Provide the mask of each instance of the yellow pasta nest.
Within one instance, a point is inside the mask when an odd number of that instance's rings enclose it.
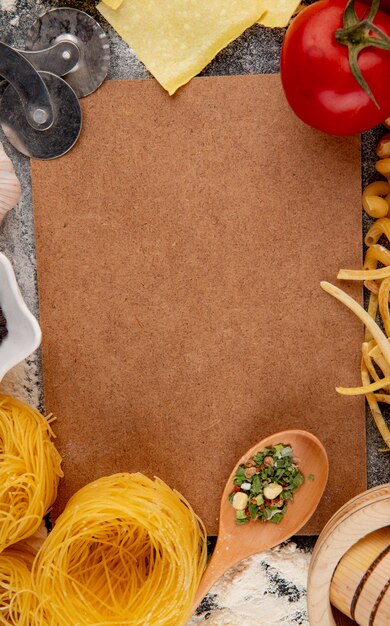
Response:
[[[206,533],[204,527],[183,497],[158,479],[152,480],[140,474],[127,474],[123,473],[100,479],[84,487],[72,497],[38,554],[33,567],[34,588],[41,601],[48,623],[52,626],[86,625],[107,626],[112,624],[131,626],[183,626],[190,617],[196,590],[205,566],[206,556]]]
[[[20,546],[17,546],[7,549],[0,554],[0,624],[6,626],[32,626],[35,622],[38,606],[38,600],[32,589],[31,571],[34,555]]]
[[[36,410],[10,397],[0,394],[0,552],[11,545],[34,534],[42,523],[42,519],[56,498],[59,479],[62,475],[61,466],[61,458],[50,438],[54,435],[46,418]]]

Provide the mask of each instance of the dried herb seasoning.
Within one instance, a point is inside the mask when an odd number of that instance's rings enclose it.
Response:
[[[279,444],[256,454],[244,464],[238,466],[233,481],[234,489],[228,498],[236,512],[236,524],[247,524],[250,520],[267,521],[278,523],[282,520],[286,512],[288,501],[293,501],[293,493],[304,483],[304,478],[293,458],[293,450],[289,445]]]

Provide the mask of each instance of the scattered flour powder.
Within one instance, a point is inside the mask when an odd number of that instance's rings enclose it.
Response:
[[[190,620],[187,626],[194,626],[204,623],[208,626],[308,626],[306,603],[306,580],[311,555],[298,549],[294,543],[289,543],[247,559],[231,570],[214,586],[206,601],[202,603],[201,612]]]

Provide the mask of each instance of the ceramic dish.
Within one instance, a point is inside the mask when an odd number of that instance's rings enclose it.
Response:
[[[20,292],[12,265],[8,259],[4,254],[0,253],[0,304],[7,322],[8,333],[0,345],[0,381],[10,369],[23,360],[39,347],[41,340],[41,330],[37,321],[27,307]]]

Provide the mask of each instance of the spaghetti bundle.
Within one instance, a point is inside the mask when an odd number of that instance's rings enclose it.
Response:
[[[36,410],[13,398],[0,394],[0,552],[10,545],[34,534],[42,523],[42,519],[56,498],[58,482],[62,475],[61,466],[61,458],[51,440],[52,431],[47,419]]]
[[[111,624],[133,626],[179,626],[185,624],[190,616],[195,595],[206,561],[206,535],[204,527],[185,500],[159,479],[151,480],[141,474],[122,473],[100,479],[85,486],[71,498],[39,552],[33,566],[33,584],[48,622],[52,626],[86,625],[107,626]]]

